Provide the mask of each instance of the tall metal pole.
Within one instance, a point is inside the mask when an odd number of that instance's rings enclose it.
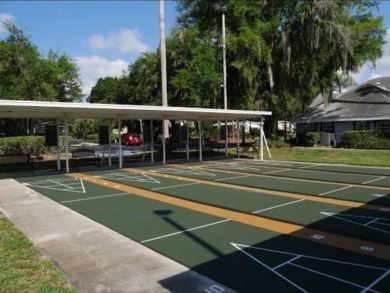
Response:
[[[162,92],[162,106],[168,106],[167,95],[167,82],[166,59],[166,55],[165,32],[165,27],[164,4],[164,0],[159,0],[159,7],[160,29],[160,48],[161,70]],[[166,161],[165,146],[166,139],[169,138],[168,120],[163,120],[163,140],[162,145],[163,151],[162,149],[163,155],[163,165]]]
[[[224,101],[224,109],[227,110],[227,81],[226,60],[226,41],[225,22],[225,18],[224,7],[222,10],[222,37],[223,45],[222,43],[223,51],[223,81]],[[228,157],[228,130],[227,121],[225,121],[225,157]]]
[[[227,110],[227,80],[226,61],[226,41],[225,22],[225,15],[223,11],[222,14],[222,32],[223,50],[223,81],[224,99],[224,109]]]

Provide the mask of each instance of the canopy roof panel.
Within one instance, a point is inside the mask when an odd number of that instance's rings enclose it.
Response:
[[[241,120],[259,118],[262,116],[270,116],[273,112],[265,111],[228,110],[207,108],[192,108],[180,107],[158,106],[135,105],[103,104],[77,103],[53,102],[30,101],[12,100],[0,100],[0,118],[22,118],[73,119],[78,118],[135,120],[135,119],[154,120]]]

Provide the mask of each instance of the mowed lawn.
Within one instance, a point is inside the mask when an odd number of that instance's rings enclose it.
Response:
[[[0,292],[78,292],[70,286],[64,274],[51,262],[45,259],[41,252],[35,248],[25,235],[22,234],[4,215],[0,213]]]
[[[273,160],[282,161],[291,161],[314,162],[323,163],[346,164],[376,166],[390,167],[390,150],[357,150],[347,149],[317,148],[288,147],[280,148],[274,147],[269,149]],[[266,149],[264,155],[264,159],[269,159]]]

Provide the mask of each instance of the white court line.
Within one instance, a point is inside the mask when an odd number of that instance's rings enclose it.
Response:
[[[48,182],[55,183],[54,187],[56,185],[58,185],[63,186],[70,189],[76,189],[70,186],[73,185],[74,185],[78,183],[79,182],[74,182],[74,180],[72,180],[73,184],[72,183],[68,184],[64,184],[59,181],[56,181],[56,179],[47,179]],[[78,181],[78,178],[75,178],[76,181]],[[52,187],[52,185],[49,186]],[[76,188],[77,190],[77,187]]]
[[[330,191],[319,194],[318,195],[320,196],[332,193],[343,190],[353,187],[352,185],[345,187]]]
[[[121,195],[130,194],[126,192],[124,193],[122,193],[107,195],[94,197],[78,199],[65,201],[61,201],[60,203],[66,203],[82,201],[92,200],[97,199],[104,198],[113,197]]]
[[[268,174],[278,173],[288,171],[292,170],[290,169],[282,169],[284,170],[280,170],[272,171],[263,173],[261,173],[265,175]]]
[[[282,267],[288,264],[289,264],[294,261],[302,257],[303,256],[297,255],[296,257],[289,260],[283,263],[279,264],[279,265],[272,268],[274,270],[276,270],[280,267]]]
[[[233,243],[230,244],[235,247],[238,250],[246,255],[253,260],[261,265],[265,266],[267,268],[272,272],[284,280],[289,283],[296,288],[302,292],[309,292],[304,289],[290,280],[267,265],[259,260],[243,249],[237,244]],[[251,246],[246,246],[249,247]]]
[[[372,194],[372,196],[379,197],[387,199],[390,199],[390,197],[386,194]]]
[[[314,167],[322,166],[325,164],[314,164],[316,165],[311,165],[300,167],[299,169],[313,168]]]
[[[387,178],[385,177],[382,177],[378,178],[364,182],[361,184],[366,184],[381,180]]]
[[[83,190],[83,193],[86,193],[83,181],[82,179],[79,179]]]
[[[356,283],[354,283],[344,279],[317,271],[305,266],[294,263],[290,260],[282,264],[294,266],[320,275],[329,278],[352,285],[359,288],[366,289],[362,292],[370,291],[371,292],[379,292],[371,288],[372,287],[386,277],[390,272],[388,268],[377,267],[363,264],[354,263],[330,259],[323,258],[300,254],[298,254],[282,251],[264,248],[260,248],[255,246],[246,245],[234,243],[229,243],[237,249],[245,254],[252,259],[258,263],[262,265],[297,288],[304,292],[307,292],[292,281],[266,264],[265,263],[248,252],[243,249],[247,248],[256,249],[263,251],[273,252],[280,253],[294,257],[294,259],[306,259],[318,261],[323,261],[326,263],[333,263],[351,266],[360,268],[376,270],[385,272],[379,277],[375,280],[366,288]],[[281,268],[283,266],[278,265],[277,268]]]
[[[348,284],[361,289],[368,289],[363,286],[337,277],[314,270],[307,267],[302,266],[297,264],[291,263],[289,264],[291,265],[299,268],[325,277],[336,280],[340,282]],[[380,293],[380,291],[379,291],[371,289],[369,290],[376,293]]]
[[[141,241],[141,243],[144,243],[160,239],[176,235],[199,229],[226,222],[231,221],[230,219],[226,219],[224,220],[215,222],[200,226],[184,230],[173,233],[172,233],[157,237]]]
[[[275,206],[271,207],[256,211],[252,212],[254,214],[269,210],[284,206],[285,206],[296,203],[306,200],[304,199],[301,199],[297,200],[283,204],[282,204]]]
[[[250,177],[253,175],[244,175],[240,176],[237,176],[225,178],[217,179],[214,181],[221,181],[233,179],[248,177]]]
[[[183,184],[168,186],[163,187],[159,187],[151,189],[152,191],[157,190],[172,188],[187,186],[198,184],[200,183],[198,183],[194,182],[196,183],[191,183]]]
[[[364,226],[367,226],[377,221],[379,218],[374,218],[374,219],[364,224]]]
[[[383,275],[373,282],[368,286],[364,289],[366,290],[361,291],[361,293],[364,293],[368,291],[374,291],[371,288],[374,286],[384,278],[390,273],[390,270],[388,270],[388,271],[383,274]]]

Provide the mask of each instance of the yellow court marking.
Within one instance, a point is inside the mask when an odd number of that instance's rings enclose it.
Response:
[[[359,208],[373,210],[378,211],[387,207],[382,206],[352,201],[330,198],[311,195],[298,194],[298,193],[278,191],[238,185],[207,180],[195,178],[185,177],[186,181],[199,183],[206,184],[214,186],[222,187],[240,190],[260,193],[263,195],[274,195],[291,198],[299,199],[303,199],[316,202],[331,204],[355,208]],[[141,169],[131,168],[126,171],[134,171],[141,172],[161,177],[165,177],[174,179],[178,179],[179,177],[174,175],[148,171]],[[172,164],[171,166],[180,168],[180,166]],[[179,180],[183,180],[181,176]],[[121,169],[125,171],[127,169]],[[242,172],[241,174],[247,174]]]
[[[131,186],[103,179],[80,173],[72,173],[66,175],[68,176],[81,179],[85,181],[100,185],[117,189],[131,194],[166,203],[199,212],[239,222],[245,224],[283,234],[287,234],[293,236],[352,251],[376,257],[390,260],[390,247],[386,245],[331,233],[304,227],[299,225],[281,222],[253,215],[216,207],[190,201]]]

